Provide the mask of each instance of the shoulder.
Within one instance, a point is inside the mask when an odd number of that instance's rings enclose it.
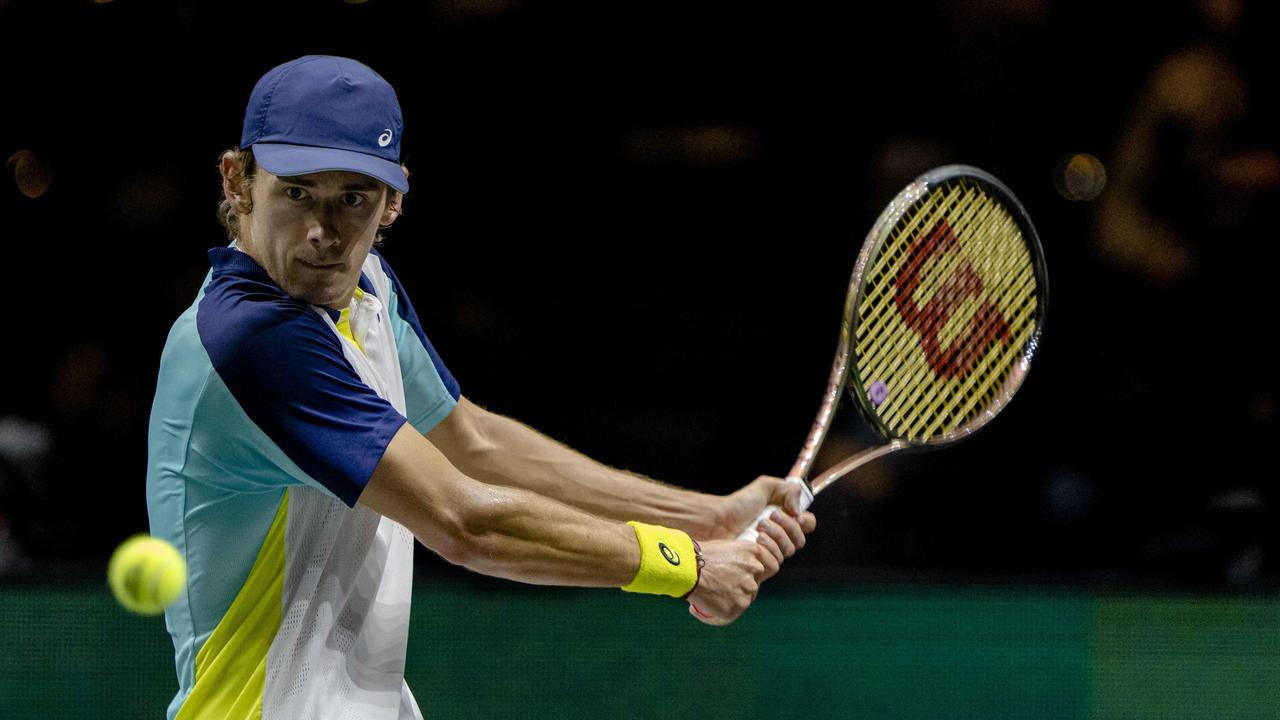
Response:
[[[197,306],[195,325],[200,341],[214,366],[220,368],[239,359],[254,357],[262,358],[295,355],[308,346],[317,346],[342,353],[340,343],[328,329],[317,311],[305,303],[286,295],[249,257],[230,249],[241,257],[227,256],[221,268],[217,265]]]

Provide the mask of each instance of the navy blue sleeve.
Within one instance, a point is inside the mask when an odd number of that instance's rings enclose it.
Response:
[[[213,366],[244,412],[302,471],[348,505],[354,506],[391,440],[406,418],[362,381],[344,356],[338,339],[315,311],[272,288],[245,288],[243,278],[211,283],[196,315],[199,334]]]

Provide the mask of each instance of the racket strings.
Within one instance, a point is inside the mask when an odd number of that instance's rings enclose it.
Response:
[[[930,437],[939,428],[949,429],[966,420],[964,416],[955,416],[947,409],[954,399],[962,399],[961,388],[945,383],[931,381],[932,377],[941,374],[949,379],[974,379],[980,376],[972,372],[972,361],[968,368],[957,369],[957,356],[967,352],[975,363],[981,350],[989,348],[990,343],[982,343],[983,347],[971,341],[960,340],[952,343],[941,361],[926,362],[926,357],[920,353],[907,353],[913,360],[909,377],[901,384],[911,392],[897,408],[893,421],[908,438]],[[965,304],[972,304],[970,298],[980,290],[981,279],[968,263],[967,256],[957,251],[943,255],[944,259],[933,271],[934,276],[959,277],[967,286],[969,298],[946,317],[937,312],[930,317],[919,334],[935,337],[935,345],[939,345],[940,326],[957,316],[970,318],[971,323],[978,321],[969,338],[988,336],[999,314],[990,312],[980,316],[965,312]],[[966,212],[952,218],[956,225],[954,233],[967,233],[976,213]],[[991,218],[990,205],[980,208],[986,211],[978,221],[984,224]],[[934,431],[925,431],[924,423],[934,420]],[[939,363],[948,373],[940,373]],[[979,208],[976,203],[967,210]],[[982,227],[973,232],[983,232]],[[969,272],[961,273],[962,267]]]
[[[956,362],[956,355],[967,352],[972,354],[971,361],[963,371],[953,373],[958,384],[930,382],[929,373],[933,368],[922,362],[917,363],[916,373],[905,384],[916,389],[904,406],[912,412],[912,417],[903,419],[903,432],[909,437],[930,438],[942,431],[949,430],[965,421],[977,402],[970,402],[968,410],[957,413],[957,409],[966,399],[983,397],[974,393],[974,387],[991,378],[991,373],[1000,371],[1004,366],[998,365],[993,369],[990,361],[999,356],[991,351],[993,345],[1010,347],[1008,322],[990,300],[981,300],[985,307],[996,309],[982,314],[969,312],[961,305],[951,317],[970,317],[970,338],[994,338],[993,326],[998,323],[1004,326],[1003,342],[978,344],[959,340],[952,344],[950,362]],[[963,261],[957,253],[952,253],[954,260],[947,265],[946,272],[955,272]],[[990,228],[979,227],[970,231],[976,233],[993,232]],[[964,302],[970,306],[981,302],[971,297]],[[969,232],[961,223],[956,232]],[[983,220],[1000,217],[989,213]],[[997,384],[991,381],[986,387],[993,387]],[[976,294],[979,288],[972,288]]]
[[[975,366],[961,376],[960,383],[933,414],[923,413],[910,431],[928,437],[943,429],[945,421],[949,418],[966,419],[980,405],[985,408],[992,402],[1003,384],[993,375],[1006,373],[1014,361],[1017,354],[1025,343],[1026,337],[1011,337],[1008,330],[1001,344],[1005,350],[996,353],[986,352],[974,358]],[[1001,294],[990,300],[980,301],[998,311],[984,314],[967,314],[962,306],[956,316],[972,317],[974,331],[970,336],[987,337],[995,324],[1002,324],[1009,328],[1030,330],[1034,306],[1017,302],[1018,296],[1024,299],[1035,290],[1027,285],[1035,281],[1029,265],[994,266],[995,253],[985,253],[977,256],[985,267],[980,277],[1006,277],[1006,273],[1012,273],[1016,281],[1003,286]],[[971,230],[973,238],[1004,237],[1019,232],[1011,218],[1004,213],[992,212],[987,217],[988,226]],[[1010,307],[1016,311],[1011,319],[998,310]],[[925,402],[934,403],[939,393],[934,392]],[[924,421],[932,416],[933,424],[925,427]],[[965,303],[977,304],[979,300],[970,297]],[[968,229],[961,227],[956,232],[964,233]]]
[[[909,357],[904,351],[914,342],[912,333],[897,332],[889,338],[883,337],[894,329],[889,321],[897,316],[897,308],[891,297],[894,289],[890,272],[896,269],[906,260],[907,246],[903,244],[887,244],[876,264],[877,272],[868,285],[868,291],[861,305],[860,327],[863,331],[858,354],[865,358],[863,367],[876,376],[886,375]],[[934,216],[927,208],[914,207],[909,210],[897,235],[919,233],[922,225]],[[882,348],[880,353],[867,353],[864,348]]]
[[[968,367],[959,375],[959,384],[948,393],[943,393],[944,386],[929,384],[933,391],[926,395],[918,407],[918,417],[907,430],[907,434],[930,437],[953,428],[977,412],[990,412],[993,403],[1002,403],[1001,390],[1027,337],[1012,337],[1020,327],[1029,331],[1031,326],[1023,321],[1030,319],[1026,302],[1016,307],[1010,295],[1027,291],[1026,287],[1010,284],[1001,295],[983,301],[976,314],[970,314],[971,337],[983,340],[979,348],[970,343],[967,347],[980,352],[960,360]],[[1033,280],[1033,274],[1026,273],[1026,280]]]
[[[882,342],[881,332],[893,329],[885,321],[897,315],[897,305],[891,301],[894,288],[889,270],[899,268],[908,253],[908,244],[888,244],[878,264],[880,271],[867,286],[872,289],[862,304],[861,327],[869,329],[868,346]],[[930,222],[935,222],[936,213],[926,206],[923,211],[918,206],[911,209],[900,230],[895,232],[896,237],[913,236]],[[914,342],[912,333],[899,333],[898,344],[891,352],[884,352],[879,355],[884,361],[901,362],[905,357],[900,351]],[[925,296],[929,294],[928,289],[922,290],[918,288],[912,295]],[[887,368],[879,367],[876,372],[884,372]],[[929,273],[940,277],[943,273]],[[953,253],[948,255],[953,258],[957,257]]]
[[[916,330],[924,337],[932,338],[942,356],[933,365],[934,371],[945,376],[960,373],[956,355],[972,351],[973,342],[948,342],[961,334],[963,324],[956,320],[970,316],[959,311],[975,297],[980,297],[984,283],[967,254],[960,252],[945,252],[928,276],[934,287],[914,292],[917,297],[929,299],[921,309],[918,299],[912,298],[911,302],[918,308],[921,318]],[[943,233],[951,239],[950,245],[959,245],[957,234],[965,231],[974,213],[964,212],[960,218],[951,218],[952,223],[947,223],[948,217],[941,218],[933,234]],[[950,312],[938,312],[939,306],[955,308]],[[987,210],[982,219],[990,217],[989,206],[979,210]]]
[[[867,336],[867,347],[880,348],[878,364],[872,361],[870,371],[876,377],[907,377],[897,385],[914,389],[915,393],[904,396],[896,393],[897,401],[882,410],[884,420],[897,425],[903,414],[910,411],[919,400],[919,394],[926,389],[921,381],[929,370],[923,354],[910,351],[920,340],[920,333],[908,328],[904,332],[900,323],[885,323],[879,326],[878,331]],[[934,217],[957,204],[954,195],[935,209],[939,212],[920,212],[916,217],[925,221],[906,224],[898,237],[911,237],[911,232],[936,221]],[[930,275],[947,277],[963,259],[958,253],[945,253]],[[954,217],[963,228],[970,219],[971,215],[986,208],[971,203]],[[879,300],[882,310],[879,315],[888,319],[896,319],[897,309],[895,302]],[[894,246],[893,264],[898,265],[907,253],[907,243]],[[883,348],[884,334],[896,330],[890,348]],[[893,288],[892,283],[885,283],[880,294],[884,295]],[[926,319],[925,332],[933,332],[932,321]],[[920,297],[928,295],[917,288],[913,295]]]
[[[1019,226],[1002,204],[971,183],[954,182],[934,189],[905,212],[869,264],[857,313],[858,379],[865,390],[878,381],[886,386],[885,399],[875,411],[894,435],[923,441],[952,431],[1007,398],[1009,380],[1035,327],[1039,302],[1033,265]]]
[[[919,333],[890,321],[898,319],[897,305],[889,299],[895,288],[893,282],[882,282],[877,295],[869,299],[870,306],[880,306],[875,319],[885,321],[863,326],[871,329],[863,344],[872,351],[868,355],[870,371],[878,375],[890,373],[905,374],[918,380],[918,374],[926,371],[923,354],[905,352],[919,342]],[[937,216],[956,204],[955,197],[948,197],[946,203],[917,212],[911,222],[905,223],[896,236],[909,238],[931,223],[935,223]],[[947,276],[962,259],[957,253],[945,253],[934,267],[933,276]],[[908,252],[909,243],[895,243],[891,248],[885,266],[899,268]],[[894,333],[896,339],[886,353],[884,347],[885,333]],[[981,209],[977,204],[972,204],[962,210],[975,212]],[[928,291],[917,288],[912,294],[918,297],[926,295]],[[903,398],[898,406],[910,406],[910,398]],[[932,330],[932,321],[926,318],[925,330]],[[968,219],[962,212],[956,217],[962,223]],[[905,363],[912,363],[910,368],[898,367]],[[877,356],[881,359],[879,365],[874,361]]]
[[[877,314],[881,316],[895,312],[894,303],[884,301],[895,292],[895,287],[891,280],[907,255],[910,246],[909,242],[886,245],[878,266],[880,270],[868,287],[875,288],[862,303],[863,309],[874,308]],[[911,238],[923,232],[922,228],[936,222],[939,215],[945,216],[947,207],[956,205],[957,199],[949,197],[947,205],[912,207],[900,228],[894,231],[894,236],[898,238]],[[928,288],[916,290],[914,294],[923,296],[928,294]],[[980,209],[979,205],[970,203],[967,209],[975,212]],[[937,276],[941,282],[942,273],[929,273],[930,276]],[[956,254],[948,253],[945,257],[957,258]],[[864,315],[864,320],[871,319]]]

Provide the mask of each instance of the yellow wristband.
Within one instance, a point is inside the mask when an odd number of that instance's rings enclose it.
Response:
[[[692,539],[684,531],[632,521],[627,524],[633,527],[640,547],[641,561],[639,571],[631,583],[622,587],[623,591],[667,595],[679,598],[689,593],[696,585],[699,578],[696,547]]]

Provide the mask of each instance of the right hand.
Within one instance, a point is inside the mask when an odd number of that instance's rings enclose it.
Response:
[[[732,622],[747,609],[756,597],[761,583],[777,571],[778,563],[765,547],[759,543],[734,539],[708,541],[701,544],[704,565],[697,585],[687,599],[690,604],[690,613],[702,622],[712,625],[726,625]]]

